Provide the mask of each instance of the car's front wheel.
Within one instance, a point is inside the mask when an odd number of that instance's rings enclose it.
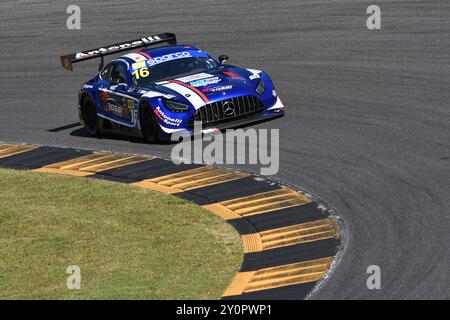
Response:
[[[99,127],[98,118],[95,105],[91,98],[87,96],[83,99],[81,107],[83,117],[85,124],[85,126],[89,134],[93,136],[98,136],[99,132]]]
[[[144,102],[140,106],[139,110],[140,122],[142,132],[144,139],[151,143],[155,143],[159,141],[160,133],[160,129],[156,121],[154,113],[152,108],[149,104]]]

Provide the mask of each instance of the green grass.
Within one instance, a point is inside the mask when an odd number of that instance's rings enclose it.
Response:
[[[214,299],[219,298],[238,270],[242,259],[242,245],[238,235],[226,222],[194,204],[159,193],[122,184],[98,180],[0,169],[0,299]],[[69,265],[78,265],[81,269],[81,290],[69,290],[66,285],[67,277],[66,270]]]

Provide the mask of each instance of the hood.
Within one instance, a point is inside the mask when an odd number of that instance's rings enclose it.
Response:
[[[192,95],[196,95],[203,99],[205,103],[211,103],[217,101],[244,95],[253,95],[259,82],[259,77],[252,77],[256,70],[251,71],[235,67],[223,67],[208,72],[204,72],[160,82],[154,85],[153,90],[176,96],[178,100],[186,101],[192,103]]]

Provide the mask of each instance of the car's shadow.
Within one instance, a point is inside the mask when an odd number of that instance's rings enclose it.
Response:
[[[137,144],[149,144],[144,139],[123,134],[117,133],[118,134],[110,133],[102,133],[99,137],[94,137],[89,134],[85,127],[80,127],[80,123],[74,123],[66,125],[59,127],[53,128],[46,131],[53,132],[58,132],[77,127],[79,127],[71,132],[70,133],[71,136],[100,140],[114,140],[125,141]],[[246,124],[235,126],[233,129],[247,128],[253,125],[259,124],[265,122],[270,121],[270,119],[262,119],[251,124]],[[165,140],[154,143],[156,145],[171,145],[176,144],[180,141]],[[224,133],[226,129],[221,129],[220,132]]]
[[[86,129],[87,128],[82,127],[70,132],[71,137],[72,136],[86,138],[90,139],[103,140],[112,140],[125,141],[138,144],[149,144],[144,139],[136,137],[129,136],[122,134],[107,133],[103,133],[100,135],[96,137],[91,136]],[[166,141],[160,141],[153,144],[160,145],[168,145],[175,144],[178,142]]]

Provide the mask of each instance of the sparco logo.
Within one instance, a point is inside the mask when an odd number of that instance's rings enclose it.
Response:
[[[182,58],[191,57],[191,55],[189,52],[185,51],[183,52],[179,52],[165,55],[160,57],[156,57],[152,59],[148,59],[146,63],[150,66],[164,62],[168,61]]]
[[[107,48],[100,48],[93,51],[85,52],[81,52],[76,54],[76,58],[78,59],[88,57],[93,55],[97,55],[103,53],[109,53],[126,48],[131,48],[142,45],[143,44],[149,44],[155,41],[161,40],[160,37],[156,36],[151,36],[153,37],[145,37],[140,40],[135,41],[130,43],[126,43],[120,44]]]

